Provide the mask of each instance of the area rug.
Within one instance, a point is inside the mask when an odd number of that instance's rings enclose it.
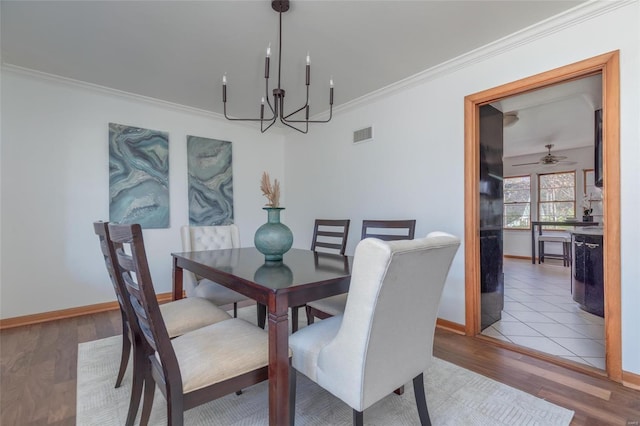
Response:
[[[428,406],[433,425],[485,425],[489,426],[502,425],[568,425],[573,417],[573,412],[435,357],[432,367],[424,375]],[[114,385],[119,365],[121,345],[121,336],[107,338],[80,344],[78,354],[77,395],[77,412],[76,421],[78,425],[123,425],[126,417],[131,386],[131,362],[121,387],[115,390]],[[268,383],[264,382],[243,390],[241,395],[232,394],[185,412],[185,425],[268,425]],[[349,407],[302,375],[298,373],[296,414],[295,421],[296,425],[352,425],[352,412]],[[366,425],[420,425],[411,384],[405,385],[405,393],[401,396],[392,394],[365,411],[364,416]],[[166,425],[166,403],[160,391],[156,390],[150,425]]]

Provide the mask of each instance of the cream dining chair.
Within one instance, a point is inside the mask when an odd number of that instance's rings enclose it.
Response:
[[[350,406],[354,412],[354,424],[363,425],[363,411],[409,381],[413,382],[419,418],[422,425],[430,424],[424,389],[423,375],[432,360],[433,341],[438,310],[443,289],[452,262],[460,243],[459,239],[449,234],[436,232],[415,240],[383,241],[371,238],[363,239],[356,248],[349,293],[344,313],[308,326],[290,336],[289,345],[293,353],[292,374],[297,370]],[[295,389],[291,389],[291,405],[295,405]]]
[[[231,225],[209,226],[181,226],[181,233],[182,247],[183,251],[195,251],[240,248],[239,230],[236,224]],[[184,270],[184,287],[187,297],[202,297],[210,300],[218,306],[232,304],[234,309],[234,317],[237,317],[237,303],[248,299],[247,297],[210,280],[199,277],[192,272]]]

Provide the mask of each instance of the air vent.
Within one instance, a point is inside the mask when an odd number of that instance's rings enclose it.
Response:
[[[373,140],[373,128],[374,127],[371,126],[364,128],[353,132],[353,143],[358,143]]]

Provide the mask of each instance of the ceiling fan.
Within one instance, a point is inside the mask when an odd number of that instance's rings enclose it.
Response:
[[[551,154],[551,148],[555,145],[551,144],[544,145],[548,149],[548,153],[542,157],[541,157],[539,161],[526,163],[515,164],[512,166],[518,166],[539,164],[546,165],[553,165],[561,163],[562,164],[575,164],[575,162],[569,161],[562,161],[568,158],[565,156],[560,156]]]

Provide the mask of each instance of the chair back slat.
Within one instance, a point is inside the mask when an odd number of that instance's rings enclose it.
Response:
[[[316,242],[314,249],[315,252],[315,248],[320,247],[326,248],[328,249],[340,251],[342,248],[342,244],[323,242]]]
[[[179,372],[177,360],[163,319],[160,310],[150,273],[143,240],[142,230],[139,224],[125,225],[109,224],[109,228],[111,239],[114,243],[123,245],[116,251],[118,265],[135,314],[138,321],[140,331],[148,345],[158,352],[161,362],[153,364],[164,370],[157,373],[169,378],[168,371]],[[179,374],[173,378],[181,381]],[[131,254],[125,252],[126,247]]]
[[[416,220],[413,219],[409,220],[363,220],[361,239],[370,238],[377,238],[384,241],[405,240],[409,240],[414,239]],[[389,232],[382,231],[387,229]]]
[[[311,250],[315,252],[317,248],[323,248],[341,255],[345,253],[349,229],[350,223],[350,219],[315,219],[312,241]]]
[[[122,284],[122,283],[117,280],[116,271],[117,266],[114,262],[115,258],[115,246],[109,241],[108,222],[96,221],[98,222],[94,222],[94,233],[98,236],[100,247],[108,274],[116,296],[116,298],[127,321],[129,320],[129,316],[127,313],[127,307],[125,304],[124,295],[126,295],[126,290]]]

